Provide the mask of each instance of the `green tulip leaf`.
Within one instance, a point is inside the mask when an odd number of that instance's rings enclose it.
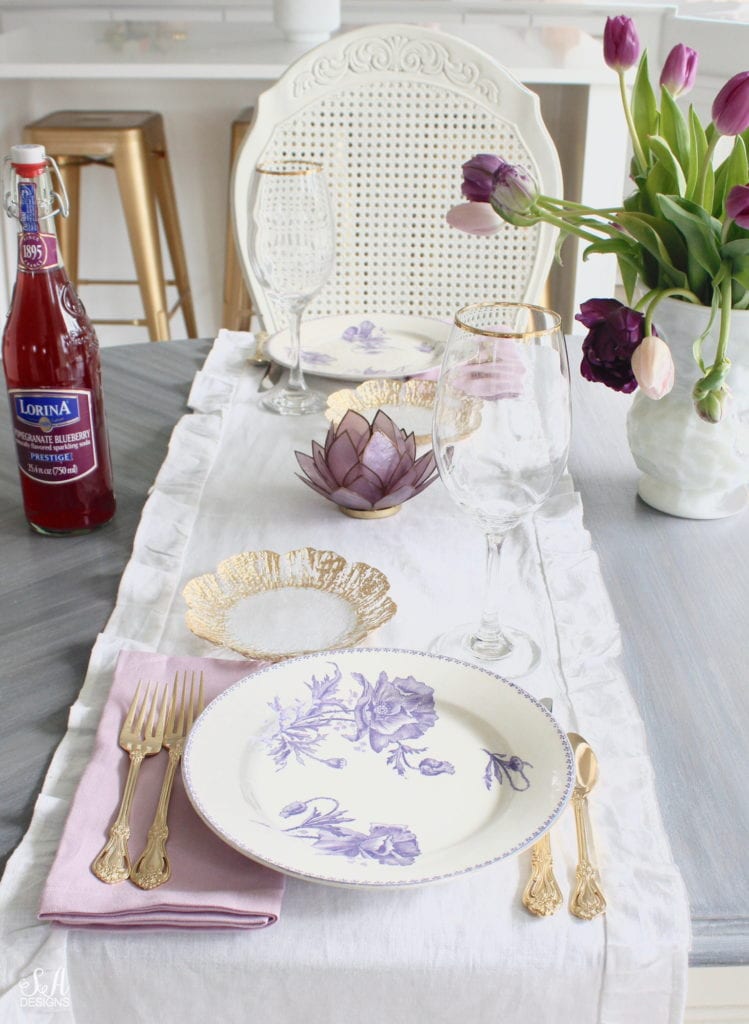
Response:
[[[722,258],[734,261],[743,257],[749,258],[749,237],[743,237],[724,243],[720,248],[720,253]]]
[[[697,204],[684,199],[660,194],[658,201],[663,216],[677,228],[687,242],[689,257],[702,267],[713,279],[718,272],[721,264],[719,245],[721,225]]]
[[[685,267],[687,263],[686,247],[678,231],[666,221],[644,214],[635,214],[623,213],[618,220],[628,233],[654,260],[658,269],[658,280],[652,280],[653,275],[646,272],[643,276],[651,287],[661,286],[684,288],[688,286],[687,274],[675,264],[681,263]]]
[[[690,156],[690,140],[689,129],[683,114],[680,108],[669,91],[662,87],[661,93],[660,132],[679,162],[684,172],[688,171]]]
[[[686,179],[680,163],[663,136],[653,135],[649,140],[651,148],[657,159],[654,169],[648,177],[648,193],[654,197],[657,193],[676,194],[683,197],[686,193]],[[651,184],[660,166],[668,177],[664,180],[671,183],[669,187],[660,187],[651,192]]]
[[[698,116],[693,107],[690,105],[689,116],[690,156],[687,177],[686,197],[692,200],[699,185],[700,173],[704,165],[707,152],[707,138]]]
[[[646,156],[648,152],[648,137],[658,133],[658,122],[659,118],[656,98],[650,82],[648,70],[647,52],[644,51],[639,63],[631,95],[631,107],[635,130]]]

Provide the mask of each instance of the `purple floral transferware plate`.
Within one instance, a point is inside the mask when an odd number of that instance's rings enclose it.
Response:
[[[361,382],[371,378],[405,378],[440,366],[450,324],[437,318],[384,314],[352,315],[318,317],[304,321],[301,328],[302,370],[307,374]],[[274,361],[285,366],[292,364],[289,333],[285,330],[270,337],[265,344],[266,353]]]
[[[184,754],[183,771],[187,792],[198,814],[228,844],[252,858],[284,872],[308,880],[353,887],[395,887],[440,881],[509,857],[536,841],[564,809],[574,782],[574,762],[568,742],[551,715],[525,691],[482,668],[437,655],[411,651],[373,648],[330,651],[283,662],[244,678],[211,703],[192,728]]]

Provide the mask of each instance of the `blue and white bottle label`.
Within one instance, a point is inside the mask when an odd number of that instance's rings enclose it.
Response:
[[[21,228],[18,238],[18,268],[23,271],[35,271],[48,269],[59,266],[59,259],[56,236],[51,233],[41,232],[38,215],[37,196],[37,187],[35,182],[18,182],[18,203]]]
[[[9,394],[20,471],[30,478],[42,483],[59,484],[81,479],[96,469],[97,459],[93,433],[91,391],[82,389],[70,389],[58,390],[38,389],[12,389]]]

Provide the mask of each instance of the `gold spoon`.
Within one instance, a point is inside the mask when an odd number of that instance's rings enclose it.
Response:
[[[589,855],[589,844],[590,828],[587,801],[587,794],[593,789],[598,777],[598,759],[590,746],[580,735],[570,732],[568,736],[575,757],[576,781],[572,796],[577,836],[578,854],[578,862],[576,870],[576,884],[570,898],[569,910],[574,916],[588,921],[606,911],[606,901],[598,884],[595,869]]]

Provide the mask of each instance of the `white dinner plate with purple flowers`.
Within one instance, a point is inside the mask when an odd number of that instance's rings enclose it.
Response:
[[[449,322],[434,318],[391,314],[353,315],[319,317],[303,321],[301,328],[301,365],[305,374],[362,382],[368,379],[383,377],[399,379],[437,368],[441,362],[450,326]],[[265,344],[266,355],[283,366],[290,366],[292,361],[289,332],[285,330],[270,337]]]
[[[195,723],[184,751],[183,772],[187,792],[198,814],[226,843],[257,861],[299,878],[351,887],[394,887],[425,884],[456,876],[513,855],[537,840],[559,815],[571,795],[575,765],[569,743],[550,713],[525,691],[482,668],[437,655],[401,650],[372,648],[329,651],[280,663],[242,679],[212,702]]]

